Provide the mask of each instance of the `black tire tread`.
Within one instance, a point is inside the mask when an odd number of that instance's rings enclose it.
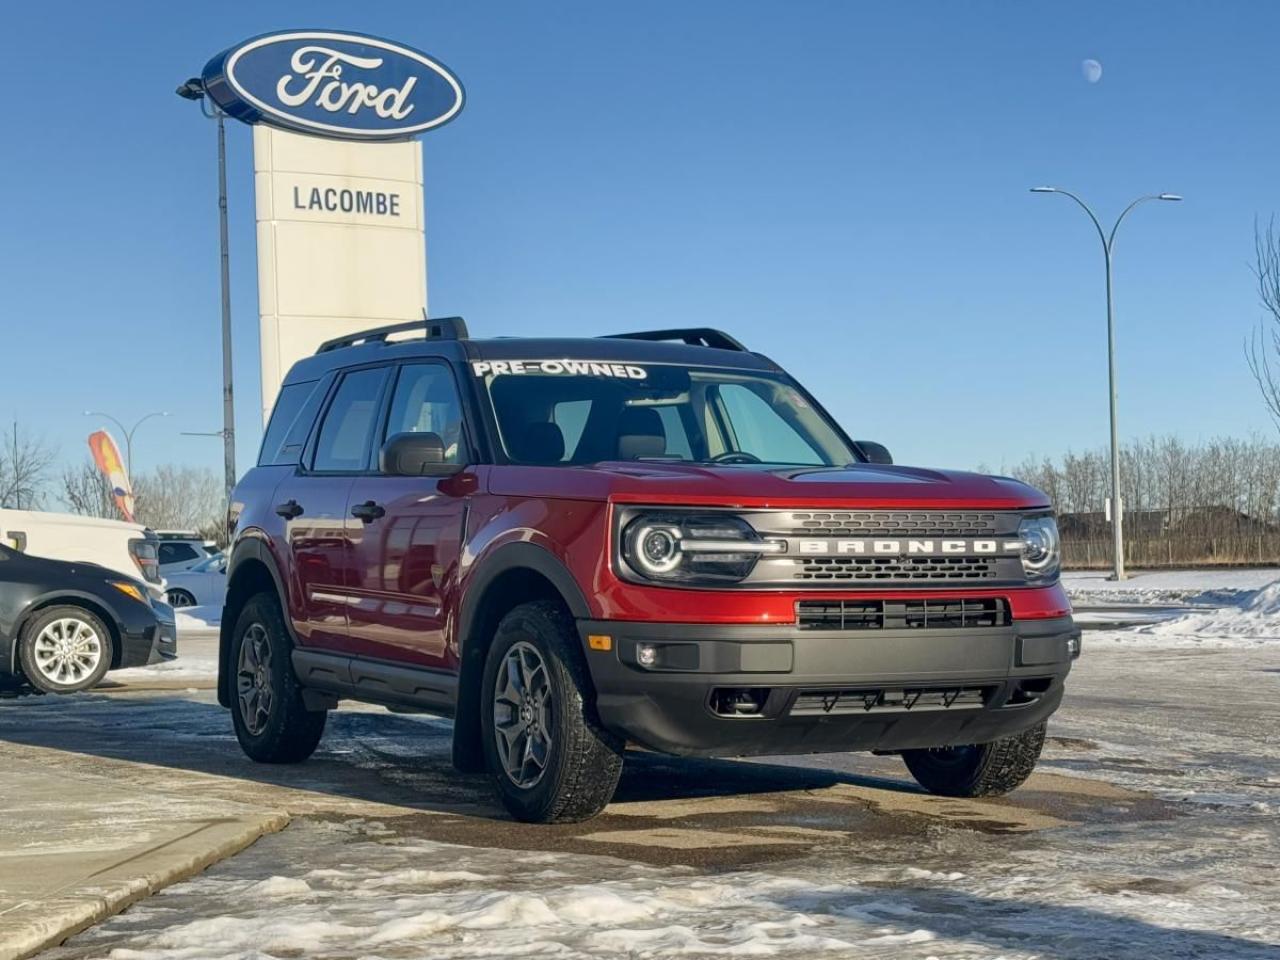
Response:
[[[548,665],[559,701],[557,715],[562,727],[558,750],[563,758],[546,775],[556,777],[549,789],[549,802],[531,807],[510,795],[516,790],[491,758],[490,773],[507,808],[518,819],[541,823],[568,823],[585,821],[597,815],[608,803],[615,792],[623,766],[623,743],[601,727],[590,704],[591,684],[574,623],[563,607],[551,601],[534,601],[515,607],[500,620],[491,654],[499,650],[498,638],[520,620],[528,620],[547,629],[524,631],[548,640],[554,655]],[[490,672],[485,670],[485,707],[488,711]],[[486,731],[485,756],[491,757],[490,737]]]
[[[263,591],[253,596],[244,604],[236,624],[229,667],[234,672],[237,668],[240,646],[244,632],[252,621],[262,622],[269,632],[273,659],[279,656],[283,662],[273,664],[281,678],[281,686],[276,690],[279,713],[271,718],[262,734],[254,736],[243,725],[233,682],[231,707],[236,735],[245,753],[256,762],[278,764],[298,763],[310,757],[322,738],[328,712],[308,710],[303,700],[302,689],[292,668],[290,655],[292,648],[279,602],[273,593]]]
[[[931,763],[928,750],[908,750],[903,752],[903,759],[918,783],[931,793],[945,796],[969,798],[1004,795],[1021,786],[1032,773],[1039,759],[1045,738],[1046,724],[1040,723],[1022,732],[981,745],[976,761],[970,768],[958,770],[941,768]]]

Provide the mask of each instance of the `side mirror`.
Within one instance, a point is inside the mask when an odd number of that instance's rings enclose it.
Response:
[[[427,432],[416,433],[407,432],[396,434],[387,439],[379,453],[379,469],[382,474],[397,476],[449,476],[462,470],[462,464],[446,463],[444,443],[438,434]]]
[[[860,440],[854,443],[870,464],[893,464],[893,457],[887,448],[881,444],[872,441]]]

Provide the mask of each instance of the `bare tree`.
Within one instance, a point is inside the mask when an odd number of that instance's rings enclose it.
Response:
[[[1246,357],[1267,408],[1278,428],[1280,428],[1280,238],[1274,217],[1267,224],[1264,231],[1255,220],[1255,260],[1254,271],[1260,303],[1266,312],[1245,344]]]
[[[61,500],[71,512],[80,515],[113,519],[121,519],[120,513],[113,496],[110,484],[95,464],[89,459],[78,465],[65,467],[61,475],[62,487]]]
[[[1280,447],[1255,435],[1247,439],[1220,438],[1189,445],[1173,436],[1130,442],[1121,450],[1125,472],[1124,499],[1128,522],[1127,554],[1135,566],[1216,563],[1274,563],[1280,560]],[[1078,454],[1069,452],[1056,462],[1030,459],[1014,468],[1014,475],[1048,493],[1059,514],[1068,563],[1079,566],[1100,565],[1109,562],[1111,544],[1101,514],[1107,491],[1107,453],[1101,450]]]
[[[224,526],[225,505],[223,480],[211,470],[186,466],[162,465],[138,477],[134,484],[138,521],[157,529],[203,530],[216,524]]]
[[[38,509],[43,505],[45,489],[55,457],[54,450],[42,440],[31,437],[15,420],[0,442],[0,507],[19,509]]]

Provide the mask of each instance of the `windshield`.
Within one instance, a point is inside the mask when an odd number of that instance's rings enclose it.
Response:
[[[224,554],[219,553],[209,557],[190,568],[192,572],[205,573],[219,573],[223,572],[226,562],[226,558]]]
[[[473,371],[488,390],[503,446],[511,461],[530,464],[582,464],[608,460],[746,464],[840,466],[858,459],[833,425],[817,411],[789,377],[768,373],[655,364],[636,365],[563,360],[474,362]]]

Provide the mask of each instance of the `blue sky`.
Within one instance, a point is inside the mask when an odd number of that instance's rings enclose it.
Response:
[[[1280,7],[1272,4],[715,2],[591,3],[316,3],[294,4],[133,5],[27,4],[8,11],[0,45],[3,98],[0,421],[15,417],[70,458],[80,458],[92,407],[128,420],[159,408],[174,414],[138,431],[136,467],[173,460],[221,468],[219,441],[178,434],[221,427],[214,129],[171,90],[219,50],[256,33],[299,25],[348,28],[398,39],[436,55],[462,78],[470,99],[459,119],[425,137],[430,312],[465,315],[474,334],[589,334],[678,324],[720,326],[789,367],[858,436],[884,441],[902,461],[938,465],[1001,464],[1105,443],[1107,423],[1101,248],[1085,216],[1064,198],[1028,194],[1040,182],[1076,189],[1110,219],[1135,195],[1168,190],[1186,195],[1184,204],[1149,204],[1127,220],[1117,245],[1116,279],[1122,434],[1176,433],[1187,439],[1273,431],[1243,362],[1242,342],[1260,315],[1250,276],[1253,220],[1279,210],[1280,126],[1273,122]],[[235,123],[228,130],[240,468],[253,458],[258,440],[257,321],[250,130]],[[1079,66],[1086,57],[1103,63],[1101,82],[1088,85]]]

